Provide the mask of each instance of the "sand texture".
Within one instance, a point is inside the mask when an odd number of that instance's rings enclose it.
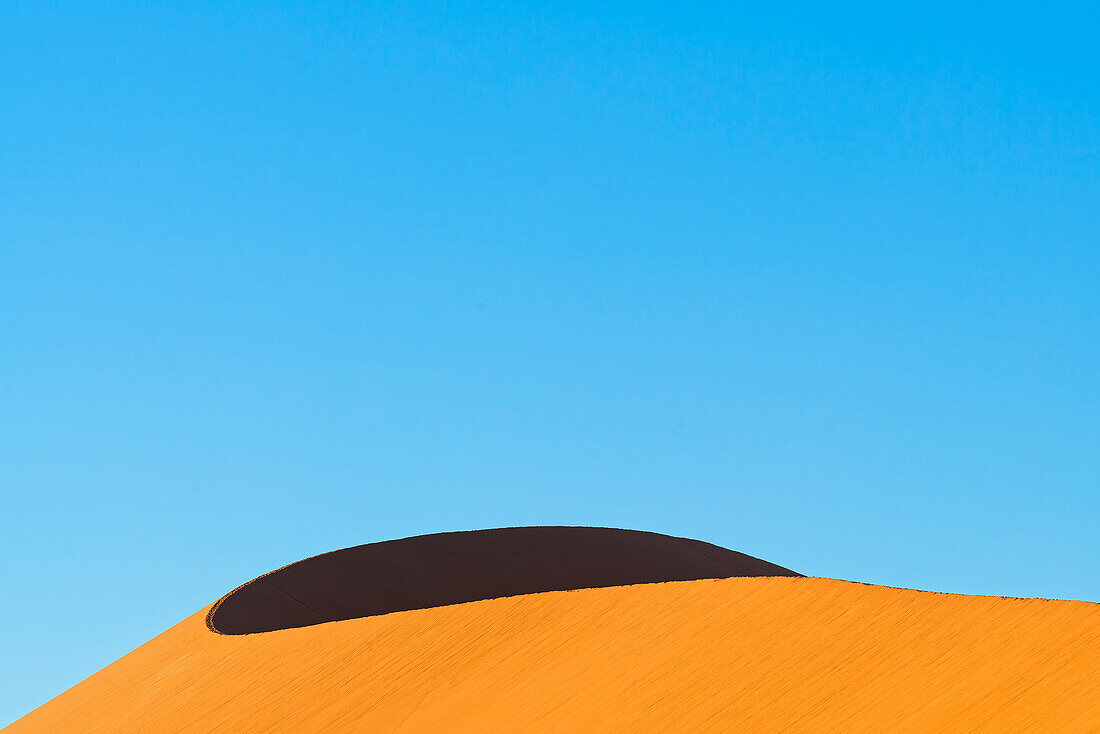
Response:
[[[13,724],[6,732],[333,732],[652,731],[1013,732],[1100,731],[1100,604],[936,594],[816,578],[778,577],[688,581],[530,594],[246,635],[220,635],[207,628],[205,608]]]

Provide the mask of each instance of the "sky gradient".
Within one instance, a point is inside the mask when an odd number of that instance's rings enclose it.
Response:
[[[244,581],[289,562],[338,547],[435,531],[532,524],[611,525],[700,538],[813,575],[940,591],[1100,600],[1100,58],[1095,49],[1096,11],[1083,4],[753,6],[622,4],[14,2],[0,10],[0,572],[8,602],[0,610],[0,724],[13,720]]]

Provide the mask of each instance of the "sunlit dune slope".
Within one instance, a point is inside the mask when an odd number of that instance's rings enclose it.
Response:
[[[10,732],[159,732],[362,731],[366,732],[537,731],[920,731],[1100,731],[1100,604],[934,594],[815,578],[782,577],[687,581],[523,595],[247,635],[218,635],[207,628],[205,608],[11,726]]]

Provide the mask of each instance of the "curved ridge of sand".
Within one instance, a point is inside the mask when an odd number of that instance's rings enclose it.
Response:
[[[7,732],[321,732],[778,731],[911,732],[949,731],[1040,732],[1100,731],[1100,605],[1082,602],[967,596],[914,591],[817,578],[775,577],[705,580],[557,592],[502,598],[243,636],[214,635],[205,625],[205,608],[13,724]]]
[[[649,583],[743,576],[799,576],[793,571],[748,555],[700,541],[641,531],[593,527],[535,526],[433,534],[357,546],[304,559],[249,581],[215,603],[206,617],[209,629],[224,634],[251,634],[404,611],[533,593]]]

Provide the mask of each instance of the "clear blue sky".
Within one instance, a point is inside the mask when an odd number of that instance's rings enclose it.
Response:
[[[647,529],[705,539],[817,575],[944,591],[1100,600],[1100,80],[1095,10],[1047,3],[802,5],[450,3],[7,2],[0,12],[0,560],[0,723],[21,715],[247,579],[311,554],[349,545],[434,531],[526,524],[597,524]]]

